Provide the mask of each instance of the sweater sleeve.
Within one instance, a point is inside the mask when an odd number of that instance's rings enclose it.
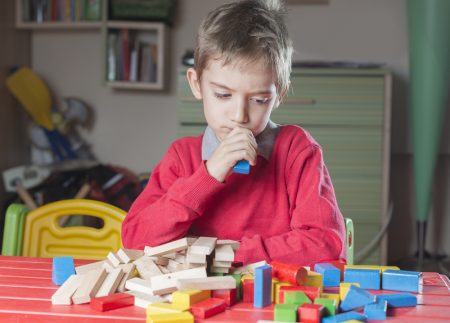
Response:
[[[312,144],[298,155],[287,169],[285,175],[290,203],[290,231],[274,236],[264,238],[260,235],[248,237],[243,237],[240,248],[236,255],[236,260],[251,263],[264,259],[269,262],[275,260],[306,265],[329,260],[345,260],[345,225],[336,200],[334,191],[328,171],[323,161],[321,149],[316,144]]]
[[[122,225],[122,241],[125,248],[142,249],[146,246],[156,246],[185,236],[192,222],[203,214],[206,203],[214,193],[220,190],[223,185],[208,174],[205,164],[201,162],[198,168],[191,174],[183,174],[180,158],[173,144],[159,164],[155,168],[145,189],[135,201],[129,211]]]

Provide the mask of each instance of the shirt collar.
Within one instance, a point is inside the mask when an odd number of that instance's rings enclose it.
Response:
[[[265,129],[256,137],[256,141],[258,146],[258,154],[265,158],[267,160],[269,160],[272,152],[272,149],[278,134],[281,128],[279,125],[269,120],[269,121]],[[219,145],[220,141],[219,140],[212,129],[209,126],[205,129],[202,141],[202,160],[208,160],[209,158]]]

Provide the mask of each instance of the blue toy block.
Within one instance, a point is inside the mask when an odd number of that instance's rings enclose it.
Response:
[[[358,269],[348,268],[344,270],[344,282],[353,283],[359,283],[361,288],[367,289],[380,290],[381,280],[380,270],[366,269]]]
[[[250,172],[250,165],[248,161],[246,160],[242,160],[238,162],[237,162],[233,168],[233,172],[235,173],[244,174],[249,174]]]
[[[254,308],[262,308],[271,305],[272,301],[272,267],[269,265],[264,265],[254,269]]]
[[[391,290],[409,292],[420,293],[422,290],[422,273],[420,272],[400,270],[385,270],[382,275],[382,288],[387,290]]]
[[[364,309],[364,314],[367,318],[369,320],[384,320],[386,319],[387,309],[387,301],[385,300],[378,300],[378,298],[376,303],[366,305]]]
[[[366,322],[366,317],[358,312],[351,311],[344,313],[338,314],[334,316],[329,316],[322,319],[322,323],[332,323],[343,322],[353,320],[361,321]]]
[[[58,285],[62,285],[71,275],[76,274],[74,264],[73,257],[69,256],[64,256],[66,257],[54,257],[53,259],[52,272],[52,280],[54,284]]]
[[[398,307],[412,307],[417,305],[417,297],[414,295],[406,293],[401,293],[397,294],[389,294],[377,295],[377,301],[380,300],[386,300],[389,307],[395,308]]]
[[[340,283],[340,271],[338,268],[331,264],[326,263],[322,263],[320,264],[315,264],[314,268],[314,272],[316,272],[322,274],[323,278],[323,286],[326,287],[338,287]]]
[[[340,307],[342,311],[347,311],[355,309],[375,302],[377,296],[370,293],[365,290],[354,285],[351,285],[345,297],[342,301]]]

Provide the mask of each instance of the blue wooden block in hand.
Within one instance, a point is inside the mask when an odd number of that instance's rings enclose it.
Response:
[[[370,320],[384,320],[386,319],[387,309],[387,301],[385,300],[379,300],[378,298],[376,303],[366,305],[364,309],[364,315]]]
[[[370,293],[365,290],[354,285],[351,285],[345,297],[342,301],[340,307],[342,311],[347,311],[355,309],[368,304],[374,303],[376,300],[376,296]]]
[[[314,272],[316,272],[322,274],[323,278],[323,286],[326,287],[334,287],[339,286],[340,282],[340,271],[338,268],[331,264],[326,263],[323,263],[319,264],[315,264],[314,267]]]
[[[76,274],[74,264],[73,257],[69,256],[64,256],[66,257],[54,257],[53,259],[52,274],[52,280],[54,284],[58,285],[62,285],[71,275]]]
[[[242,160],[238,162],[237,162],[233,168],[233,172],[235,173],[244,174],[249,174],[250,172],[250,165],[248,161],[246,160]]]
[[[364,322],[366,321],[366,317],[358,312],[357,312],[352,311],[344,313],[338,314],[334,316],[329,316],[322,319],[322,323],[331,323],[344,322],[352,320],[362,321]]]
[[[416,306],[417,304],[417,297],[414,295],[406,293],[401,293],[397,294],[389,294],[377,295],[377,301],[380,300],[386,300],[388,305],[388,307],[396,308],[397,307],[409,307]]]
[[[264,265],[254,269],[254,308],[262,308],[271,305],[272,301],[272,267],[269,265]]]
[[[367,289],[380,290],[381,280],[380,270],[366,269],[360,269],[348,268],[344,270],[344,282],[353,283],[359,283],[361,288]]]
[[[422,273],[420,272],[400,270],[385,270],[382,275],[382,288],[388,290],[392,290],[399,291],[420,293],[422,290],[423,281],[422,283]]]

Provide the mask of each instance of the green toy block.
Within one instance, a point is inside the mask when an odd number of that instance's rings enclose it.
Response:
[[[274,321],[291,322],[297,322],[297,313],[298,305],[294,304],[276,304],[274,308]]]
[[[311,301],[305,293],[301,291],[290,291],[284,293],[284,304],[294,304],[299,306],[306,303],[312,303]]]
[[[322,298],[317,298],[314,300],[314,304],[316,304],[323,305],[325,308],[325,316],[332,316],[336,315],[337,302],[336,299]]]
[[[230,275],[235,279],[236,283],[236,301],[240,301],[242,298],[242,280],[241,282],[242,275],[240,274],[232,274],[234,275]]]

